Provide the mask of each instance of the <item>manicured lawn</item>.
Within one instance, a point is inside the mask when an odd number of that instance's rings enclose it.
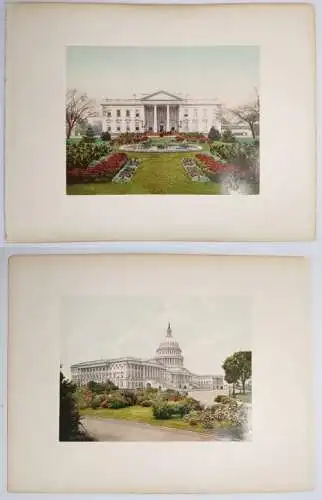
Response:
[[[168,420],[158,420],[153,417],[152,408],[150,407],[133,406],[120,409],[84,409],[80,411],[80,415],[85,415],[108,419],[130,420],[143,423],[164,427],[189,430],[193,431],[202,432],[202,428],[199,426],[193,427],[179,418],[172,418]]]
[[[219,194],[220,190],[220,186],[214,182],[204,183],[192,182],[182,166],[182,159],[185,157],[194,157],[196,153],[127,153],[128,158],[138,158],[142,160],[132,181],[127,184],[118,184],[110,182],[103,183],[77,184],[67,186],[67,194],[79,195],[98,194],[166,194]]]

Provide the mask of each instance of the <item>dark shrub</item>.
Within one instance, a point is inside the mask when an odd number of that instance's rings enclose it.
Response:
[[[217,403],[228,403],[232,400],[231,399],[229,396],[225,395],[217,395],[217,397],[213,400]]]
[[[140,406],[145,407],[149,407],[153,406],[153,401],[149,400],[144,400],[140,402]]]
[[[172,416],[174,411],[173,406],[166,403],[164,404],[154,405],[153,408],[153,416],[157,419],[170,419]]]
[[[106,131],[102,133],[101,136],[101,140],[104,141],[109,141],[111,140],[111,136],[109,132],[107,131]]]
[[[115,392],[111,394],[110,393],[108,400],[108,407],[114,409],[118,409],[127,407],[129,405],[126,399],[119,392]]]
[[[120,391],[121,396],[123,397],[126,402],[128,406],[133,406],[137,404],[138,402],[137,396],[135,392],[130,390],[125,389]]]
[[[94,396],[91,402],[91,407],[92,409],[96,409],[100,407],[101,401],[100,397],[98,396]]]
[[[94,142],[95,142],[95,132],[93,127],[92,126],[88,126],[88,127],[85,134],[82,139],[82,141],[87,143]]]
[[[236,139],[233,135],[231,131],[231,130],[228,129],[224,131],[222,135],[222,141],[225,142],[232,143],[236,141]]]
[[[217,141],[221,139],[221,135],[219,131],[213,126],[212,126],[209,132],[208,137],[211,141]]]

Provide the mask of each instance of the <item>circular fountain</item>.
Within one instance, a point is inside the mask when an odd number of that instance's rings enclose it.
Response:
[[[202,150],[202,147],[196,144],[187,143],[183,144],[170,142],[162,144],[162,143],[157,144],[151,143],[152,144],[141,142],[143,143],[130,144],[122,145],[119,149],[125,152],[148,153],[174,153],[193,152]]]

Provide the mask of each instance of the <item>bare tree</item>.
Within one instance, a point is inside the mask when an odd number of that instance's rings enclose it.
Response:
[[[259,130],[260,105],[260,96],[256,88],[256,97],[254,101],[239,107],[227,110],[228,114],[232,115],[236,118],[245,123],[249,126],[253,139],[255,139],[258,134]]]
[[[79,123],[83,123],[87,118],[95,116],[95,102],[88,98],[87,94],[79,94],[76,89],[68,89],[66,96],[66,134],[67,138],[69,138],[75,125]]]

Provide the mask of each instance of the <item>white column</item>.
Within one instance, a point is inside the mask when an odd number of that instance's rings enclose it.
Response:
[[[166,131],[169,132],[170,128],[170,117],[169,110],[170,106],[168,104],[167,106],[167,116],[166,127]]]
[[[157,107],[155,104],[154,109],[154,119],[153,128],[154,132],[157,132]]]

